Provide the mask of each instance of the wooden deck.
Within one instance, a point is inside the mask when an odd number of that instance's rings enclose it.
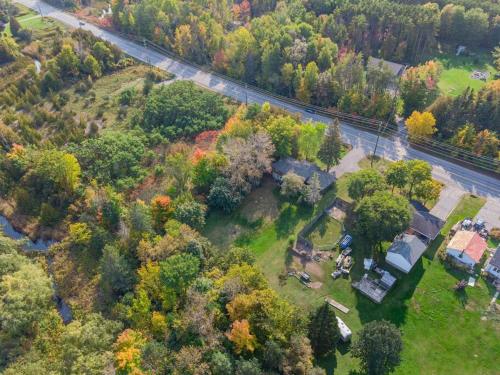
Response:
[[[350,311],[349,308],[348,308],[336,301],[330,298],[326,297],[325,300],[328,303],[335,308],[346,314]]]

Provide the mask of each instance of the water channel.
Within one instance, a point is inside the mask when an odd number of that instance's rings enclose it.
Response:
[[[0,215],[0,229],[3,231],[4,235],[12,239],[22,241],[22,248],[26,253],[35,252],[43,253],[48,256],[48,250],[50,246],[57,242],[53,241],[45,241],[40,239],[33,241],[27,236],[20,232],[18,232],[4,216]],[[53,284],[54,292],[54,299],[59,313],[65,324],[71,322],[72,318],[72,313],[69,306],[62,298],[57,295],[55,283]],[[51,260],[49,256],[48,260],[49,266],[49,273],[50,271]]]

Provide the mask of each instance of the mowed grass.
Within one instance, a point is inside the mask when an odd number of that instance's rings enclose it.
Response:
[[[500,337],[498,317],[485,314],[494,291],[480,278],[474,288],[467,288],[463,294],[454,293],[453,287],[457,281],[467,276],[443,265],[436,257],[437,250],[445,246],[447,233],[457,221],[466,217],[474,217],[485,202],[481,197],[465,196],[450,216],[440,236],[435,240],[419,262],[407,276],[391,270],[399,278],[396,285],[380,306],[361,295],[350,286],[353,279],[357,279],[363,275],[362,259],[371,254],[361,239],[355,237],[353,252],[355,264],[351,272],[352,279],[345,278],[334,280],[329,276],[334,268],[333,261],[320,263],[323,273],[320,280],[318,274],[313,275],[313,281],[321,281],[324,285],[319,289],[309,289],[292,277],[283,282],[279,277],[286,269],[291,260],[287,250],[289,236],[295,236],[312,217],[335,198],[337,190],[331,190],[314,210],[282,201],[276,193],[269,195],[269,186],[262,193],[280,209],[274,220],[267,220],[254,227],[247,227],[243,221],[244,213],[240,209],[234,214],[245,233],[234,241],[252,250],[257,259],[257,265],[266,276],[271,286],[306,314],[321,304],[326,296],[333,298],[350,309],[348,314],[336,312],[356,334],[368,321],[386,319],[397,325],[403,332],[404,347],[401,364],[395,374],[497,374],[497,354],[500,350]],[[341,346],[334,355],[317,361],[330,374],[346,374],[359,368],[359,362],[352,357],[348,346]],[[209,232],[213,233],[224,229],[231,220],[221,220],[223,216],[210,216],[208,220]],[[345,176],[338,181],[339,186],[345,185]],[[252,200],[260,193],[258,188],[253,194]],[[245,207],[252,207],[251,201],[246,200]]]
[[[437,59],[443,67],[442,74],[438,86],[442,94],[453,96],[460,95],[468,86],[476,91],[480,90],[486,83],[494,79],[495,74],[498,73],[494,67],[491,60],[491,55],[487,52],[478,52],[472,56],[456,56],[452,53],[444,54],[440,55]],[[470,78],[472,72],[477,71],[488,71],[490,75],[487,81],[485,81]]]
[[[323,246],[334,245],[340,239],[342,232],[343,226],[341,222],[328,216],[323,216],[315,225],[312,229],[307,238],[316,246]]]
[[[42,17],[37,13],[21,5],[17,4],[16,6],[20,9],[20,14],[16,18],[20,24],[22,29],[26,29],[30,31],[35,32],[49,28],[54,27],[57,23],[53,19],[46,17]],[[5,28],[5,32],[7,35],[12,36],[10,28],[10,23],[8,23]]]

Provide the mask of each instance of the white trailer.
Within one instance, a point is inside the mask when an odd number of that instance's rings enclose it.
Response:
[[[337,316],[338,326],[340,331],[340,335],[343,342],[349,342],[352,336],[352,332],[349,327],[345,324],[343,320]]]

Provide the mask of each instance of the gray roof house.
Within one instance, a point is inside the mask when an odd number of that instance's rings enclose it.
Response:
[[[484,271],[498,283],[500,283],[500,246],[498,246],[494,254],[486,263],[484,269]]]
[[[281,183],[283,176],[289,173],[293,173],[303,178],[307,185],[315,172],[317,174],[320,182],[321,191],[323,191],[330,187],[336,180],[335,176],[327,172],[321,170],[316,164],[306,161],[301,161],[288,157],[286,158],[282,158],[272,164],[272,175],[275,180]]]
[[[405,273],[409,273],[425,251],[427,247],[425,243],[420,240],[417,236],[405,233],[396,238],[388,250],[386,257],[386,262],[397,269]]]
[[[426,239],[427,241],[431,241],[435,239],[440,232],[445,223],[444,221],[437,217],[429,213],[429,212],[424,206],[417,202],[411,202],[413,209],[413,214],[412,219],[410,225],[410,232],[415,232]]]
[[[378,67],[382,65],[386,66],[394,75],[394,76],[399,77],[403,73],[405,69],[405,65],[400,64],[373,57],[369,57],[367,63],[367,67],[370,67],[374,68]]]

